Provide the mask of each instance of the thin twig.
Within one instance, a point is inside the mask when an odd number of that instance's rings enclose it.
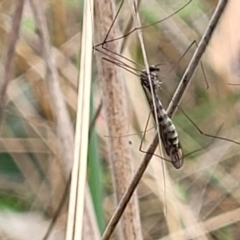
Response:
[[[169,105],[167,110],[170,117],[173,115],[177,108],[184,94],[197,67],[203,54],[205,51],[208,44],[217,25],[223,13],[228,2],[228,0],[220,0],[218,4],[206,30],[200,41],[199,45],[196,50],[186,70],[185,71],[184,75],[182,76],[181,80]]]
[[[217,6],[208,26],[200,42],[198,47],[195,52],[183,76],[175,94],[167,110],[170,117],[171,117],[175,110],[176,110],[177,106],[186,90],[190,82],[192,76],[206,48],[215,28],[216,28],[218,22],[223,13],[224,10],[229,0],[220,0],[218,6]],[[130,199],[146,169],[158,144],[158,135],[156,134],[153,141],[147,151],[148,152],[145,156],[139,168],[135,174],[132,180],[118,206],[109,222],[107,227],[101,240],[106,240],[110,237],[114,230]]]

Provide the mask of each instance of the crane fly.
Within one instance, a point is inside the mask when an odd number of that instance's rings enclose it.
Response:
[[[200,149],[195,150],[190,153],[184,154],[181,146],[176,128],[171,119],[164,108],[162,103],[163,99],[159,97],[158,90],[161,83],[156,73],[160,70],[156,65],[149,66],[150,78],[153,85],[153,95],[152,97],[148,75],[146,69],[141,71],[130,66],[124,62],[129,62],[129,64],[134,64],[142,69],[141,65],[130,59],[120,53],[114,52],[108,49],[106,45],[112,42],[127,38],[140,28],[134,28],[130,31],[119,37],[113,39],[109,38],[109,34],[115,23],[122,7],[124,1],[122,1],[120,5],[116,15],[105,37],[103,42],[98,44],[94,46],[94,50],[106,56],[101,59],[106,60],[120,67],[130,72],[139,77],[147,99],[152,113],[155,120],[155,122],[159,122],[160,136],[162,142],[166,153],[170,158],[170,160],[175,168],[179,169],[183,164],[183,159],[187,156],[200,150]],[[238,145],[239,145],[239,142],[223,137],[213,135],[205,133],[201,130],[181,108],[178,103],[174,103],[177,107],[201,135],[212,138],[222,140],[229,141]],[[186,2],[183,6],[171,14],[163,19],[154,23],[143,26],[141,29],[145,29],[156,24],[159,24],[165,20],[169,19],[187,6],[192,0]],[[188,51],[194,44],[197,46],[196,39],[188,47],[188,48],[180,58],[179,58],[170,71],[170,73],[176,74],[175,70],[178,65]],[[203,76],[204,80],[206,84],[206,89],[209,88],[208,84],[202,64],[200,62]],[[154,106],[153,101],[156,105],[156,115],[154,112]],[[120,136],[110,136],[113,137],[122,137]],[[202,149],[209,145],[209,144],[201,148]],[[160,158],[167,160],[163,157]],[[122,61],[118,60],[122,58]],[[169,71],[168,73],[165,75],[169,75]],[[218,130],[214,134],[222,127],[218,128]],[[145,152],[140,149],[140,151]]]
[[[154,95],[154,100],[152,97],[150,86],[146,70],[142,71],[140,76],[141,84],[143,88],[150,107],[152,113],[154,117],[156,123],[158,122],[159,125],[160,135],[166,154],[171,158],[171,162],[176,169],[180,169],[183,164],[183,154],[181,146],[179,141],[178,134],[174,125],[163,106],[157,91],[160,86],[160,82],[156,72],[160,70],[160,68],[153,65],[149,67],[150,77],[152,83]],[[156,110],[157,116],[155,116],[153,101],[155,101],[156,105]],[[158,118],[158,121],[155,119]]]

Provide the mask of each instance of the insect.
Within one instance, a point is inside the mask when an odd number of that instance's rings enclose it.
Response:
[[[156,74],[160,70],[156,65],[149,68],[145,67],[144,71],[134,69],[133,73],[137,75],[140,79],[154,118],[159,121],[158,128],[163,131],[158,132],[166,152],[175,168],[180,168],[183,163],[183,155],[186,160],[188,155],[192,154],[194,149],[202,147],[205,143],[214,139],[225,140],[218,142],[217,147],[209,148],[201,157],[196,159],[196,161],[189,161],[186,168],[181,172],[180,177],[176,178],[175,175],[171,185],[174,181],[182,185],[187,189],[190,189],[187,196],[193,194],[195,200],[204,199],[200,202],[205,203],[205,199],[212,201],[212,199],[208,199],[207,194],[201,189],[207,189],[207,186],[212,187],[212,183],[206,179],[206,172],[208,175],[212,165],[215,166],[218,173],[218,167],[217,163],[221,162],[219,170],[223,165],[228,163],[218,156],[225,149],[221,146],[227,147],[229,142],[235,143],[239,145],[239,142],[233,141],[232,142],[233,136],[229,137],[232,139],[223,138],[216,136],[219,128],[224,122],[229,121],[224,119],[226,111],[219,111],[220,107],[215,104],[213,109],[210,109],[211,105],[209,104],[202,107],[203,103],[208,102],[207,93],[203,87],[196,90],[196,94],[187,95],[185,99],[190,100],[192,109],[184,103],[188,103],[184,100],[181,106],[184,106],[184,111],[188,114],[179,114],[174,121],[179,130],[177,133],[171,119],[170,118],[171,114],[167,115],[163,107],[166,103],[164,98],[160,95],[157,94],[159,87],[165,91],[169,86],[174,89],[172,82],[164,81],[166,86],[159,81],[162,77],[158,79]],[[156,186],[159,186],[160,175],[158,169],[154,166],[161,165],[160,161],[154,165],[153,178],[157,182]],[[148,60],[153,63],[157,62],[163,57],[159,54],[156,54],[156,51],[152,51],[157,58]],[[131,69],[125,64],[114,60],[113,63],[121,67]],[[186,200],[187,206],[193,206],[194,202],[191,202],[192,199],[187,198]],[[199,181],[196,180],[195,175],[197,176],[197,180],[201,174],[205,176],[200,180],[201,188],[199,186]],[[209,92],[213,90],[214,86],[219,86],[219,82],[214,81],[213,88],[210,89]],[[166,194],[166,203],[168,199],[167,191],[170,190],[164,184],[164,189],[167,189]],[[187,134],[187,139],[182,136],[183,131],[180,131],[181,128]],[[179,102],[172,100],[173,103],[182,111],[179,107]],[[195,76],[198,84],[204,84],[200,81],[198,76]],[[182,149],[178,138],[178,134],[180,135],[181,139]],[[211,77],[207,73],[209,83],[211,84]],[[202,216],[199,214],[201,206],[200,206],[196,216]],[[190,129],[185,128],[185,126],[190,123]],[[195,120],[196,124],[192,124],[191,118]],[[204,129],[207,134],[203,133],[199,128]],[[197,144],[195,146],[191,145],[194,140]],[[149,78],[152,85],[150,90]],[[154,192],[158,192],[159,188],[156,188]],[[209,173],[215,177],[214,172]],[[168,209],[172,210],[170,203]],[[185,121],[185,116],[190,121]],[[186,181],[181,182],[181,179],[186,179]],[[131,81],[131,79],[127,77],[127,81]],[[155,102],[155,110],[152,108]],[[211,149],[217,149],[214,153]],[[183,173],[187,168],[187,174]],[[159,38],[153,37],[154,41]],[[204,157],[209,154],[210,158]],[[215,117],[220,113],[219,118]],[[189,211],[186,208],[183,212]],[[176,215],[176,219],[178,219],[179,215]],[[184,215],[180,218],[184,220]],[[202,142],[198,141],[201,137]],[[166,74],[170,80],[169,74]],[[185,152],[190,152],[189,154],[185,154]],[[190,92],[193,90],[189,87]],[[179,51],[179,43],[177,46]],[[139,106],[139,102],[137,102],[137,106]],[[179,206],[181,206],[181,202],[179,202]],[[112,68],[117,67],[113,65]],[[196,192],[194,188],[196,185]],[[150,43],[148,46],[152,46]],[[121,58],[125,60],[127,58]],[[138,68],[142,70],[142,67]],[[180,121],[176,121],[180,118]],[[170,134],[172,129],[172,135]],[[206,188],[204,185],[206,182]],[[198,201],[196,204],[199,205]],[[222,175],[220,180],[222,180]]]
[[[159,70],[156,65],[141,71],[142,70],[133,71],[133,74],[138,75],[138,81],[141,80],[142,86],[154,117],[159,122],[158,126],[159,134],[167,155],[175,168],[180,168],[183,163],[183,159],[187,161],[186,168],[179,173],[172,172],[172,168],[169,168],[170,173],[175,175],[170,184],[164,185],[165,203],[169,200],[171,200],[174,193],[168,194],[173,188],[177,190],[180,185],[184,187],[180,189],[186,189],[186,197],[185,201],[187,207],[192,206],[193,215],[198,217],[196,223],[201,217],[201,210],[210,209],[203,219],[215,212],[216,204],[211,208],[208,203],[213,202],[211,189],[214,189],[214,197],[217,191],[220,196],[229,198],[229,190],[237,180],[232,177],[234,181],[226,187],[224,180],[227,174],[227,168],[223,170],[223,166],[228,166],[229,162],[233,159],[233,165],[237,164],[239,148],[238,136],[231,135],[229,125],[231,120],[229,112],[224,110],[224,101],[220,101],[226,96],[218,93],[218,105],[212,102],[212,97],[216,86],[220,87],[218,77],[211,78],[211,74],[207,74],[207,80],[210,86],[207,94],[205,85],[199,75],[195,75],[194,85],[191,85],[187,94],[181,103],[184,113],[179,106],[179,102],[166,98],[173,94],[170,91],[176,89],[174,79],[169,73],[167,67],[161,69],[161,78],[158,79],[156,75]],[[171,119],[170,120],[171,112],[168,116],[163,107],[168,102],[176,105],[179,111],[173,123],[179,128],[177,133]],[[156,182],[156,189],[159,189],[159,183],[161,183],[161,176],[158,166],[162,165],[162,161],[155,161],[153,167],[153,178]],[[164,55],[156,54],[156,50],[151,51],[156,57],[151,59],[151,54],[149,54],[149,62],[153,62],[165,61]],[[168,208],[174,216],[175,210],[171,202],[174,202],[174,206],[181,206],[182,202],[175,199],[169,202]],[[196,155],[195,159],[187,157],[193,153],[197,149],[204,149],[200,155]],[[157,95],[160,84],[164,92],[169,92],[168,96]],[[213,140],[224,140],[215,142],[208,149],[204,148],[205,144]],[[121,67],[128,68],[127,64],[118,62],[114,59],[113,63]],[[180,218],[185,220],[185,213],[190,210],[186,207],[182,212]],[[166,52],[172,49],[169,45],[161,44]],[[171,38],[168,42],[173,42],[181,36],[180,32],[177,36]],[[150,37],[151,40],[156,42],[160,47],[159,38],[155,37]],[[218,126],[224,126],[227,131],[219,134],[219,129],[224,130],[223,128]],[[218,136],[226,133],[226,139]],[[178,42],[176,49],[182,51]],[[184,59],[178,64],[180,70],[180,65],[184,64]],[[238,144],[232,152],[233,143]],[[138,111],[139,102],[138,100],[135,110]],[[173,183],[177,183],[176,188],[172,187]],[[210,175],[216,181],[210,181]],[[217,178],[219,186],[215,187]],[[239,132],[238,128],[235,128],[235,133]],[[224,191],[217,189],[226,189],[226,196]],[[152,109],[155,102],[156,110]],[[181,145],[177,136],[180,135]],[[229,156],[230,150],[234,157]],[[149,78],[152,85],[150,90]],[[181,73],[179,73],[179,77],[176,77],[179,81]],[[127,82],[133,80],[128,77]],[[223,200],[218,200],[220,205]],[[164,75],[168,78],[164,81]],[[168,228],[171,229],[171,221]],[[130,148],[135,150],[134,145]],[[141,66],[135,68],[143,69]],[[179,218],[178,213],[175,219]],[[142,61],[138,57],[138,62]],[[200,129],[204,129],[204,134]],[[186,223],[190,223],[187,218]],[[127,60],[125,57],[120,59]],[[127,57],[129,55],[122,53]],[[191,119],[196,123],[194,125]],[[237,139],[233,142],[231,139]],[[168,81],[173,78],[172,82]],[[209,176],[208,180],[205,176]],[[104,45],[102,50],[105,50]],[[176,63],[176,60],[171,61]],[[144,118],[139,118],[140,121]],[[139,128],[139,131],[144,128]],[[165,69],[167,74],[164,73]]]
[[[157,92],[159,88],[160,82],[157,78],[156,72],[160,70],[155,66],[151,66],[149,70],[150,72],[150,78],[153,84],[153,95],[152,97],[148,80],[148,76],[149,77],[146,70],[141,71],[137,69],[137,72],[141,72],[140,74],[136,74],[136,70],[118,59],[114,58],[114,56],[120,58],[124,61],[138,65],[137,63],[124,56],[119,53],[114,52],[107,48],[106,44],[123,39],[130,35],[139,28],[135,28],[122,36],[114,39],[108,39],[109,34],[114,24],[122,6],[121,3],[118,11],[103,42],[94,46],[94,49],[98,51],[108,57],[108,59],[104,57],[101,59],[107,60],[114,59],[109,61],[118,66],[123,68],[136,75],[140,76],[144,91],[146,95],[152,112],[155,119],[159,120],[159,127],[161,130],[160,137],[163,143],[166,152],[175,168],[179,168],[183,165],[183,152],[178,137],[175,127],[170,118],[167,114],[165,116],[166,111],[164,110],[161,97],[161,101]],[[183,111],[183,114],[191,123],[194,128],[191,133],[197,130],[200,134],[208,137],[223,140],[229,141],[234,143],[239,144],[238,142],[227,138],[215,136],[217,130],[210,134],[204,133]],[[164,21],[179,12],[181,9],[186,7],[190,1],[181,8],[162,20],[146,26],[141,28],[144,29],[157,23]],[[173,101],[172,102],[175,106],[182,111],[177,102]],[[187,50],[177,62],[176,66],[179,64],[185,54],[188,50]],[[172,86],[172,83],[168,83],[163,89],[170,88],[167,86]],[[153,101],[156,105],[157,114],[154,111],[154,107]],[[224,123],[220,122],[217,128]],[[211,128],[204,131],[209,133],[208,130],[212,130]],[[192,43],[188,48],[189,49],[192,47]],[[202,71],[205,80],[205,73]],[[191,153],[187,153],[189,154],[184,154],[185,157]],[[175,70],[175,66],[171,69]],[[176,72],[171,70],[171,72],[176,73]],[[186,147],[185,143],[182,145]],[[195,150],[191,152],[197,152]],[[157,115],[156,119],[155,115]],[[103,47],[100,49],[98,48]],[[140,149],[141,152],[141,146]]]
[[[152,96],[149,82],[146,70],[143,70],[140,76],[141,83],[148,101],[152,113],[155,119],[158,118],[158,122],[159,126],[161,139],[165,150],[168,156],[170,156],[173,166],[178,169],[183,165],[183,155],[181,146],[179,141],[178,134],[174,125],[172,121],[169,117],[162,104],[157,91],[160,86],[160,82],[156,73],[160,68],[153,65],[149,67],[150,77],[152,83],[154,95],[154,99],[152,99]],[[155,116],[154,106],[153,105],[153,101],[155,101],[156,105],[157,116]]]

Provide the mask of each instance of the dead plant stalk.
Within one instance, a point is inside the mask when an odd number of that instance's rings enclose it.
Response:
[[[22,17],[24,2],[24,0],[21,0],[17,1],[15,6],[15,10],[13,14],[13,18],[12,23],[11,30],[9,34],[8,42],[5,60],[4,63],[4,70],[1,88],[0,93],[0,125],[3,117],[3,108],[5,104],[6,98],[6,94],[7,88],[11,79],[13,70],[13,65],[15,50],[16,44],[18,40],[19,36],[19,31]]]
[[[103,107],[105,111],[105,115],[107,124],[108,136],[121,136],[128,132],[128,124],[126,96],[123,76],[119,68],[105,61],[100,58],[100,53],[96,53],[97,61],[97,66],[100,80],[101,80],[103,95]],[[133,163],[130,154],[130,150],[126,138],[113,138],[108,142],[109,156],[112,172],[112,177],[114,184],[116,203],[119,203],[132,177],[133,169]],[[142,239],[141,227],[139,213],[137,197],[135,194],[130,202],[129,202],[122,220],[118,233],[125,239]],[[95,20],[97,42],[101,43],[109,29],[114,18],[114,5],[113,1],[105,0],[95,1],[95,14],[96,22]],[[107,46],[111,51],[119,53],[121,47],[115,41]],[[119,36],[119,30],[116,23],[109,36],[110,40]]]
[[[66,106],[62,92],[60,88],[58,72],[57,71],[52,54],[49,35],[47,27],[46,19],[43,12],[42,5],[39,0],[29,0],[34,14],[36,24],[38,28],[39,32],[39,38],[41,42],[43,51],[43,57],[45,61],[46,65],[47,80],[48,88],[52,101],[52,109],[54,113],[56,120],[56,128],[59,141],[61,146],[60,149],[62,156],[62,161],[63,168],[65,172],[65,178],[67,179],[70,173],[72,168],[73,156],[73,129],[68,112]]]
[[[66,179],[68,178],[72,169],[73,161],[73,153],[78,152],[77,157],[76,156],[78,162],[80,158],[86,164],[88,142],[82,139],[75,141],[78,146],[79,141],[83,146],[80,150],[75,148],[75,152],[74,151],[74,134],[73,129],[60,86],[58,73],[54,62],[46,20],[43,12],[42,5],[39,0],[30,0],[31,7],[32,7],[35,19],[39,32],[39,36],[42,46],[44,59],[46,64],[47,76],[47,81],[49,93],[52,99],[52,107],[56,121],[57,134],[62,155],[62,163]],[[71,190],[72,198],[77,204],[73,206],[73,211],[69,211],[70,217],[70,224],[68,224],[68,233],[69,239],[80,239],[82,236],[81,228],[83,224],[83,215],[85,191],[85,173],[79,173],[79,168],[74,168],[77,173],[72,175],[72,182],[74,177],[80,175],[80,179],[74,179],[76,183],[76,188],[72,183]],[[89,101],[90,91],[90,87],[84,89],[80,87],[79,100],[82,97],[86,97],[84,101],[78,102],[78,107],[85,107],[84,111],[78,111],[86,113],[82,116],[86,121],[83,123],[77,119],[83,129],[85,129],[86,136],[88,136],[88,125],[89,109],[84,103]],[[86,204],[85,220],[91,223],[91,228],[94,233],[93,226],[97,226],[94,218],[89,219],[90,206]],[[74,232],[76,238],[72,238],[71,232]],[[91,201],[88,194],[86,197],[87,201]],[[74,230],[77,225],[78,231]],[[79,153],[82,156],[79,158]],[[87,82],[89,82],[90,77]],[[84,171],[82,166],[82,171]]]

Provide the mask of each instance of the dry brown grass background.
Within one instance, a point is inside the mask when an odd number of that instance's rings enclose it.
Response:
[[[77,110],[77,92],[81,44],[83,11],[83,2],[58,0],[44,1],[2,1],[0,3],[0,27],[1,85],[0,122],[1,126],[0,149],[0,239],[43,239],[54,217],[68,181],[73,161],[73,130],[75,126]],[[186,157],[183,167],[176,171],[171,164],[154,156],[138,187],[132,206],[111,239],[136,239],[239,239],[239,145],[229,142],[202,136],[179,109],[173,119],[177,127],[184,152],[189,153],[208,144],[202,151]],[[98,66],[104,67],[103,55],[95,50],[94,55],[92,98],[93,104],[85,103],[91,111],[91,120],[102,99],[103,107],[91,131],[91,140],[89,144],[87,186],[85,193],[85,210],[82,239],[98,239],[113,212],[125,189],[121,182],[124,175],[126,184],[130,183],[131,175],[139,165],[145,154],[139,151],[139,145],[149,112],[139,81],[138,77],[112,64],[107,65],[109,69],[106,73],[95,75],[100,70],[95,61],[98,57]],[[231,0],[228,5],[202,59],[209,88],[207,89],[201,69],[197,69],[192,82],[180,105],[181,109],[206,133],[221,136],[239,142],[239,86],[228,83],[239,84],[239,4],[237,0]],[[194,39],[199,41],[217,5],[217,1],[201,1],[193,0],[184,10],[162,23],[143,29],[146,50],[150,64],[163,63],[159,77],[163,80],[161,96],[166,108],[186,67],[195,49],[194,48],[176,65],[178,60]],[[142,0],[139,9],[142,25],[150,24],[170,14],[183,5],[185,1],[166,1]],[[121,54],[139,64],[144,65],[135,32],[127,38]],[[68,202],[66,200],[48,239],[64,239],[67,221]],[[110,83],[111,71],[117,71],[124,94],[116,93],[114,101],[109,101],[110,97],[106,93],[108,87],[120,89],[116,79]],[[131,15],[129,7],[126,2],[118,20],[120,28],[118,36],[122,35]],[[41,32],[41,26],[35,17],[43,9],[43,22],[46,21],[49,38]],[[101,32],[94,32],[93,45],[101,42],[109,27],[109,22]],[[154,131],[148,131],[142,148],[146,149],[153,139]],[[123,114],[117,110],[118,106],[113,102],[123,98]],[[119,120],[124,126],[120,133],[114,120]],[[116,47],[119,54],[123,39],[121,40]],[[117,111],[120,117],[111,114],[111,110]],[[115,179],[118,173],[121,189]],[[109,129],[113,129],[115,133],[109,133]],[[94,179],[100,171],[99,179]],[[24,6],[21,18],[21,5]],[[154,125],[151,119],[149,128]],[[113,145],[122,143],[123,147]],[[121,135],[134,134],[127,137]]]

